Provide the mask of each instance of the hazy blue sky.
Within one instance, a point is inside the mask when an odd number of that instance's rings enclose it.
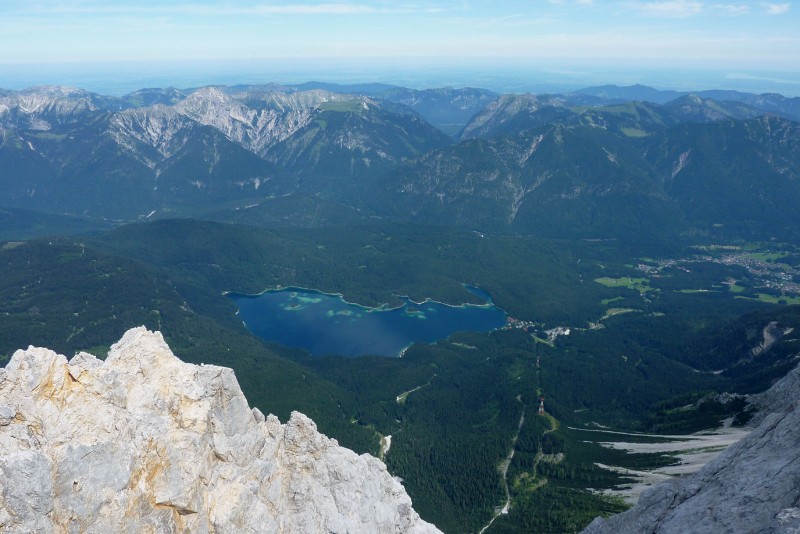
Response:
[[[145,0],[0,0],[0,64],[16,64],[100,61],[213,60],[268,58],[406,58],[424,58],[429,65],[453,60],[491,65],[494,58],[545,65],[552,70],[561,64],[567,76],[572,67],[593,64],[623,68],[727,70],[730,76],[745,79],[754,72],[787,73],[788,82],[795,82],[800,70],[800,0],[771,2],[709,1],[494,0],[490,1],[389,2],[377,0],[329,1],[237,1],[191,0],[172,2]]]

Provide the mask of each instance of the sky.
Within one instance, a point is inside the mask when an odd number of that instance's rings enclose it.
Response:
[[[669,72],[704,74],[710,72],[734,85],[756,84],[800,88],[800,0],[771,2],[660,0],[647,1],[555,0],[455,0],[420,2],[369,0],[276,1],[190,0],[171,2],[163,0],[0,0],[0,86],[38,81],[52,71],[54,79],[71,71],[87,72],[90,65],[104,65],[106,74],[127,65],[144,77],[149,65],[168,70],[170,65],[207,65],[216,65],[217,72],[251,66],[252,71],[274,64],[276,74],[289,75],[291,65],[304,65],[311,75],[315,65],[362,71],[385,71],[399,76],[402,71],[428,72],[429,79],[444,68],[489,72],[501,78],[526,69],[548,79],[573,80],[610,73],[661,73],[662,85],[669,83]]]

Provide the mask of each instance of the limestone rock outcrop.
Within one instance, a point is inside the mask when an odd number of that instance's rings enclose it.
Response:
[[[129,330],[102,361],[82,352],[70,360],[47,349],[33,348],[17,351],[0,374],[0,531],[7,533],[110,533],[188,533],[439,532],[418,517],[402,485],[388,473],[383,463],[368,454],[359,456],[318,432],[312,420],[295,412],[286,424],[249,407],[231,368],[186,364],[174,356],[160,334],[141,328]]]
[[[597,518],[584,530],[584,534],[646,533],[650,534],[719,533],[769,533],[800,534],[800,412],[797,408],[797,400],[800,396],[800,368],[796,368],[766,392],[755,397],[754,404],[762,409],[763,414],[756,418],[758,426],[747,436],[727,449],[695,475],[660,484],[644,493],[635,508],[604,520]]]

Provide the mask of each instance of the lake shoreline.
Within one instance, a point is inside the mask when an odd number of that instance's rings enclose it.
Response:
[[[262,339],[289,347],[304,349],[312,356],[335,355],[349,357],[372,355],[387,357],[402,357],[413,343],[433,343],[447,339],[454,333],[460,331],[491,332],[507,324],[507,313],[492,303],[489,295],[481,290],[465,284],[467,289],[488,301],[484,304],[451,305],[428,298],[418,302],[407,296],[401,296],[402,304],[396,307],[385,305],[371,307],[347,301],[342,294],[292,286],[269,288],[255,295],[232,292],[225,293],[237,306],[236,314],[250,332]]]

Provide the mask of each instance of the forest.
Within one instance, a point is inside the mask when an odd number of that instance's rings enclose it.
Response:
[[[328,229],[264,229],[191,220],[167,220],[124,226],[96,235],[8,242],[0,246],[0,356],[31,344],[50,347],[67,355],[86,349],[102,356],[127,328],[141,324],[162,331],[176,354],[188,361],[232,366],[250,403],[285,420],[294,409],[314,418],[321,431],[356,451],[378,454],[381,436],[393,436],[385,464],[402,480],[421,516],[447,532],[480,531],[506,499],[504,484],[508,484],[512,510],[495,521],[488,532],[572,532],[596,516],[623,510],[623,502],[595,492],[624,482],[623,477],[595,466],[596,462],[633,467],[663,465],[675,460],[667,456],[628,455],[589,443],[569,428],[601,424],[617,429],[679,433],[713,426],[726,416],[746,420],[743,403],[720,404],[717,394],[761,391],[791,366],[797,343],[789,335],[759,359],[749,353],[770,321],[800,329],[800,308],[738,298],[759,292],[752,274],[738,266],[704,262],[692,264],[691,272],[669,266],[653,276],[636,266],[681,256],[692,257],[695,243],[651,245],[646,258],[628,243],[555,240],[533,237],[496,235],[410,224],[391,224]],[[479,287],[512,316],[533,326],[482,333],[461,332],[435,343],[414,345],[400,358],[366,356],[358,358],[316,357],[254,337],[237,318],[225,291],[253,293],[274,287],[297,286],[344,294],[347,300],[365,305],[393,304],[400,294],[458,304],[481,300],[463,284]],[[514,454],[504,478],[498,469],[513,446]],[[738,293],[719,285],[731,277],[744,289]],[[571,334],[552,337],[547,332],[560,325]],[[545,398],[546,416],[536,415],[540,395]]]

